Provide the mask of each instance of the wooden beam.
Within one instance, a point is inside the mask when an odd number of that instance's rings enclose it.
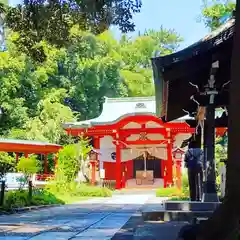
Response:
[[[167,144],[168,142],[168,140],[136,140],[132,141],[125,141],[123,142],[127,145],[152,145]]]

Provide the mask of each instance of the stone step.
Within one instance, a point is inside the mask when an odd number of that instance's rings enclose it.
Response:
[[[173,211],[165,210],[162,210],[158,211],[143,211],[142,214],[144,221],[181,221],[193,223],[194,219],[201,218],[206,218],[210,217],[213,212],[214,211]]]
[[[165,210],[174,211],[213,211],[222,203],[218,202],[200,202],[182,201],[166,201],[165,204]]]

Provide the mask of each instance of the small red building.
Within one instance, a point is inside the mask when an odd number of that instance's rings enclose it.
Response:
[[[134,98],[105,98],[101,115],[99,117],[81,122],[65,123],[64,127],[68,133],[74,136],[85,135],[94,139],[94,148],[99,149],[101,154],[98,157],[100,171],[105,172],[104,180],[114,180],[117,189],[127,186],[135,179],[137,171],[143,171],[152,170],[155,182],[160,186],[168,186],[173,184],[173,159],[172,154],[173,150],[181,146],[182,142],[190,137],[194,132],[184,120],[189,118],[183,118],[169,123],[165,123],[155,115],[155,97],[136,97]]]

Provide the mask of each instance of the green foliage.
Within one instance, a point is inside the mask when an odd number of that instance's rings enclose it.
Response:
[[[35,206],[42,205],[59,204],[63,204],[64,202],[57,198],[51,193],[45,190],[39,190],[37,189],[33,191],[33,194],[31,202],[29,201],[28,192],[29,191],[22,190],[10,191],[5,194],[4,209],[9,210],[13,209],[14,208],[19,208],[28,206],[32,205]]]
[[[18,49],[22,50],[37,61],[42,62],[46,59],[46,55],[40,42],[45,40],[54,45],[61,47],[69,45],[70,30],[75,24],[79,24],[80,28],[85,31],[88,30],[95,34],[98,34],[105,31],[112,25],[118,26],[123,32],[134,31],[134,24],[132,21],[132,16],[136,13],[140,11],[141,3],[137,0],[133,1],[125,0],[111,0],[97,1],[93,0],[69,1],[43,1],[39,0],[35,1],[27,1],[14,7],[5,7],[5,19],[7,27],[21,35],[18,42]]]
[[[189,196],[189,185],[188,176],[186,172],[182,174],[182,191],[185,195]]]
[[[184,195],[182,191],[175,187],[171,187],[167,188],[161,188],[157,189],[156,194],[157,197],[177,197],[182,196]]]
[[[17,168],[16,166],[17,171],[23,173],[25,175],[26,179],[30,179],[31,176],[36,173],[41,169],[41,166],[39,160],[37,160],[37,156],[33,155],[32,155],[27,158],[23,157],[20,158],[17,164]]]
[[[91,186],[86,184],[80,184],[76,182],[66,182],[62,183],[55,181],[49,183],[46,187],[47,190],[59,198],[63,200],[68,202],[71,198],[75,199],[78,197],[108,197],[112,196],[112,191],[109,189],[95,186]]]
[[[80,165],[78,153],[76,144],[71,144],[73,145],[68,145],[59,151],[58,158],[58,163],[56,171],[56,177],[57,181],[65,182],[69,182],[73,181],[76,177],[76,175],[80,168]]]
[[[15,168],[16,163],[15,159],[8,154],[9,153],[4,152],[0,152],[0,180],[4,177],[6,173],[13,171]]]
[[[204,1],[204,4],[202,12],[203,20],[207,27],[208,27],[212,30],[214,30],[217,28],[232,16],[232,13],[235,9],[236,4],[232,1],[224,0],[218,1],[220,0],[213,0],[209,1]]]
[[[0,85],[1,89],[0,96],[0,105],[3,110],[3,114],[0,123],[0,134],[12,138],[35,140],[64,144],[68,141],[66,134],[62,127],[62,123],[88,119],[96,117],[101,113],[104,97],[145,96],[154,95],[154,91],[150,58],[158,51],[163,55],[175,51],[182,40],[174,31],[162,28],[158,31],[149,30],[133,39],[128,39],[124,34],[118,42],[109,31],[96,36],[89,32],[82,31],[80,25],[74,25],[70,30],[67,46],[60,48],[55,46],[44,40],[33,47],[42,47],[45,57],[44,61],[40,63],[27,55],[23,48],[18,49],[22,35],[16,32],[9,31],[7,37],[7,51],[0,53]]]

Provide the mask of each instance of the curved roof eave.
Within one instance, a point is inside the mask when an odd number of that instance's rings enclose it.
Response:
[[[151,115],[157,116],[156,115],[156,113],[152,112],[135,112],[133,113],[128,113],[121,116],[113,121],[108,121],[100,122],[102,121],[97,121],[98,118],[90,120],[80,122],[72,123],[67,123],[63,124],[64,129],[68,129],[79,128],[86,129],[92,127],[98,126],[111,125],[117,124],[119,122],[123,119],[127,117],[134,116]]]
[[[157,63],[158,66],[164,68],[178,62],[184,61],[200,54],[206,52],[232,37],[233,35],[235,23],[235,19],[231,18],[224,24],[214,31],[210,33],[200,40],[186,48],[182,50],[172,54],[164,56],[157,57],[150,59],[154,62]]]

